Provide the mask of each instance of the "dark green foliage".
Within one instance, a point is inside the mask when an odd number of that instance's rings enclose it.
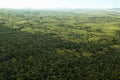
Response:
[[[120,21],[119,14],[114,14],[114,12],[108,10],[104,11],[90,11],[88,12],[80,10],[72,10],[75,12],[69,11],[61,11],[27,10],[14,10],[0,9],[0,80],[120,80],[120,38],[119,33],[120,35],[120,29],[118,23]]]

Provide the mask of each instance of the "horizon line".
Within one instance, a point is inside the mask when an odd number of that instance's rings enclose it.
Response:
[[[62,9],[74,9],[72,10],[77,9],[120,9],[120,8],[116,7],[110,8],[75,8],[65,7],[61,7],[49,8],[34,8],[30,7],[18,8],[14,8],[4,7],[0,7],[0,9],[37,9],[44,10],[49,9],[50,10],[54,10],[59,9],[57,10]]]

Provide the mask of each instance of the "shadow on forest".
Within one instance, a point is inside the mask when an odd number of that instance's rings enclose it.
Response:
[[[55,50],[58,49],[64,49],[73,50],[74,48],[75,52],[81,53],[80,54],[84,52],[95,53],[101,51],[105,51],[103,50],[109,48],[108,44],[106,43],[102,44],[100,43],[102,40],[94,42],[84,42],[84,41],[80,43],[77,43],[66,40],[63,40],[55,34],[53,33],[49,33],[45,34],[38,32],[34,34],[30,33],[31,32],[20,31],[16,29],[8,27],[0,27],[0,49],[1,53],[10,53],[10,57],[13,53],[13,56],[20,54],[21,56],[21,54],[28,55],[28,56],[31,55],[35,55],[49,53],[47,54],[54,53],[55,53]],[[110,45],[112,45],[111,43]]]
[[[20,31],[12,28],[6,27],[0,27],[0,38],[1,44],[0,42],[1,48],[7,49],[3,51],[8,51],[8,52],[12,51],[13,52],[18,52],[18,54],[20,50],[21,51],[28,53],[33,53],[33,54],[37,52],[42,53],[46,53],[48,51],[52,51],[56,48],[65,49],[63,48],[68,49],[70,49],[79,47],[79,44],[69,41],[61,40],[61,38],[57,36],[57,35],[53,33],[49,33],[45,34],[39,32],[34,34],[27,32]]]

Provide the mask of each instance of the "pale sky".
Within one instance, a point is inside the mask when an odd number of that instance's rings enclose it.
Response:
[[[60,8],[65,8],[63,7],[68,8],[120,8],[120,0],[0,0],[0,8],[12,8],[16,9],[21,8],[37,8],[41,9],[50,8],[55,8],[59,7]]]

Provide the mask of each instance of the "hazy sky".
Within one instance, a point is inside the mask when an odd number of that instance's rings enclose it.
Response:
[[[120,0],[0,0],[0,7],[9,8],[38,8],[42,9],[47,8],[57,8],[55,7],[64,8],[64,7],[71,8],[120,8]]]

